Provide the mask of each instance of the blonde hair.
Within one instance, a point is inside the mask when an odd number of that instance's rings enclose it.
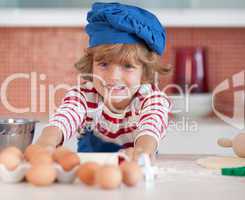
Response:
[[[154,52],[149,50],[145,45],[141,44],[104,44],[106,45],[101,45],[94,47],[85,49],[84,55],[82,57],[76,64],[75,62],[75,68],[81,73],[92,73],[93,60],[98,61],[103,61],[109,63],[115,62],[117,63],[124,64],[137,63],[143,65],[143,78],[142,83],[152,83],[154,80],[154,73],[157,72],[162,75],[167,75],[172,71],[172,67],[169,65],[164,65],[162,62],[162,58],[158,54]],[[92,78],[87,78],[90,80]]]

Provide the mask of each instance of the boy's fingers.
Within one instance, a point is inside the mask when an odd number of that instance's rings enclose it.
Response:
[[[55,150],[56,148],[52,146],[46,146],[45,148],[51,155]]]
[[[126,155],[129,159],[130,161],[132,159],[134,148],[130,147],[130,148],[120,150],[120,152],[125,153],[123,154],[127,154]]]
[[[52,145],[45,143],[37,142],[39,143],[35,143],[37,144],[46,150],[48,153],[52,154],[55,150],[56,148]]]
[[[132,160],[137,162],[141,154],[144,153],[143,149],[137,148],[135,148],[133,153]]]
[[[131,147],[127,149],[126,150],[126,155],[130,158],[128,159],[132,160],[134,149],[135,148]]]
[[[135,148],[132,147],[125,149],[119,151],[125,153],[128,157],[130,161],[134,161],[138,162],[138,160],[141,155],[142,154],[144,153],[143,149],[139,148]]]

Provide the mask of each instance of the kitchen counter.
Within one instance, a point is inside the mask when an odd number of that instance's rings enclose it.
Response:
[[[105,191],[95,187],[89,187],[85,186],[78,181],[71,185],[54,184],[48,187],[41,188],[33,186],[27,183],[9,184],[0,183],[1,199],[8,200],[16,199],[31,200],[35,199],[36,200],[65,200],[70,199],[74,200],[89,199],[121,199],[125,200],[136,199],[158,199],[175,200],[184,199],[192,200],[197,199],[202,200],[206,199],[213,200],[229,200],[233,199],[238,200],[243,200],[245,195],[245,178],[239,177],[235,177],[221,176],[218,171],[209,170],[202,168],[195,164],[196,159],[203,156],[197,155],[159,155],[154,164],[159,167],[159,171],[157,179],[153,182],[145,183],[143,181],[134,188],[129,188],[123,185],[118,189],[110,191]]]
[[[231,148],[222,148],[217,145],[217,139],[221,137],[233,138],[236,135],[241,132],[241,131],[233,127],[219,119],[214,117],[198,118],[191,119],[193,118],[188,117],[188,118],[175,119],[175,122],[169,125],[166,137],[161,140],[159,147],[159,153],[168,154],[212,154],[225,155],[229,156],[234,154]],[[47,119],[40,122],[42,123],[38,123],[35,131],[34,142],[35,142],[41,133],[41,131],[47,123]],[[76,151],[77,147],[77,140],[75,136],[65,143],[65,146],[75,151]]]

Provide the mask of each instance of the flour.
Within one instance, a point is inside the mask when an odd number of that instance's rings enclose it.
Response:
[[[244,158],[234,157],[217,157],[213,156],[215,157],[210,157],[202,158],[197,160],[197,164],[208,169],[216,169],[218,170],[222,168],[237,167],[241,166],[245,166],[245,160]]]

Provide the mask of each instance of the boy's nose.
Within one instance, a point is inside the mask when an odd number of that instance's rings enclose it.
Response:
[[[114,66],[110,71],[110,73],[108,79],[115,80],[120,80],[122,75],[122,73],[120,67],[116,66]]]

